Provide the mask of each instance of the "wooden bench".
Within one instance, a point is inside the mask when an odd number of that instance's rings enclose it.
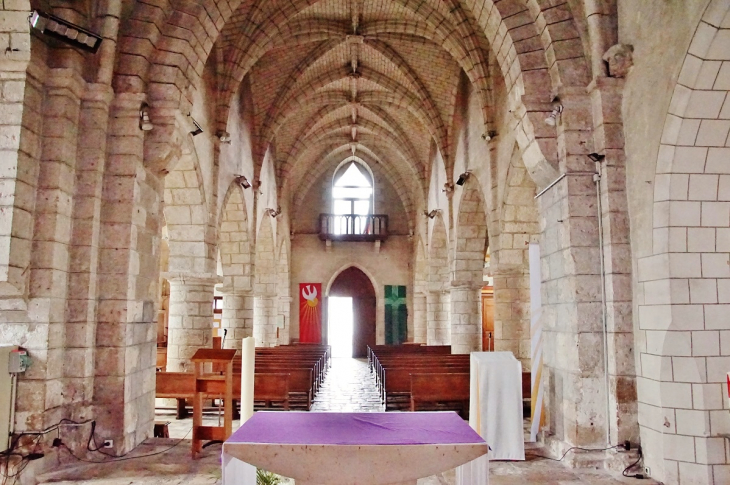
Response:
[[[438,374],[464,373],[469,374],[469,365],[461,363],[447,364],[438,364],[432,363],[427,365],[411,365],[403,367],[399,366],[388,367],[384,369],[383,388],[383,400],[385,404],[386,410],[393,409],[406,409],[410,407],[411,391],[411,375],[429,373]]]
[[[457,411],[463,419],[468,419],[469,415],[470,387],[470,374],[466,372],[458,373],[434,373],[410,374],[410,411],[429,410],[450,410]]]
[[[254,403],[259,403],[259,408],[289,409],[289,373],[254,373]],[[155,398],[172,398],[177,400],[177,418],[181,419],[187,416],[186,399],[192,399],[194,395],[195,385],[194,373],[170,372],[157,372],[156,377],[156,389]],[[205,398],[215,399],[221,396],[225,391],[225,381],[220,381],[220,389],[216,388],[217,383],[207,386],[210,388]],[[241,375],[234,375],[233,384],[233,396],[241,396]]]

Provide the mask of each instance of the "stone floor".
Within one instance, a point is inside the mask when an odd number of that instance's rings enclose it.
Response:
[[[172,410],[159,410],[157,419],[170,421],[170,439],[149,439],[121,461],[99,464],[93,464],[76,462],[56,471],[38,476],[36,483],[99,485],[220,485],[220,444],[206,447],[198,460],[191,460],[189,435],[192,419],[176,420]],[[589,484],[596,485],[612,485],[634,483],[635,479],[621,477],[601,470],[571,469],[560,463],[536,456],[543,453],[538,447],[527,444],[527,460],[523,462],[491,462],[490,467],[490,485],[522,485],[526,484],[569,485]],[[377,412],[383,410],[366,361],[351,359],[335,359],[324,383],[313,404],[312,411],[346,411]],[[456,473],[452,470],[442,474],[419,480],[417,485],[454,485]],[[211,415],[205,419],[211,424],[217,423],[217,417]],[[293,481],[285,479],[282,485],[292,485]],[[644,484],[657,484],[651,480],[645,480]],[[235,421],[234,429],[239,425]]]

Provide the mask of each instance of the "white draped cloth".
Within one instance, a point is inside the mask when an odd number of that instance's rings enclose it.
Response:
[[[490,445],[489,460],[524,460],[524,439],[522,389],[522,365],[511,352],[472,352],[470,362],[470,425]]]

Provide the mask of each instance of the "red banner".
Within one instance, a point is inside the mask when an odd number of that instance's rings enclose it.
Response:
[[[300,305],[299,320],[300,342],[307,343],[321,343],[322,337],[321,320],[322,322],[322,287],[321,283],[300,283],[299,288],[299,297]]]

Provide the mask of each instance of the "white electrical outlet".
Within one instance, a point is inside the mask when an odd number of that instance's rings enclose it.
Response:
[[[104,440],[103,444],[103,448],[113,448],[114,444],[114,440]]]
[[[650,477],[651,475],[651,471],[650,467],[646,466],[644,468],[644,472],[647,477]]]

